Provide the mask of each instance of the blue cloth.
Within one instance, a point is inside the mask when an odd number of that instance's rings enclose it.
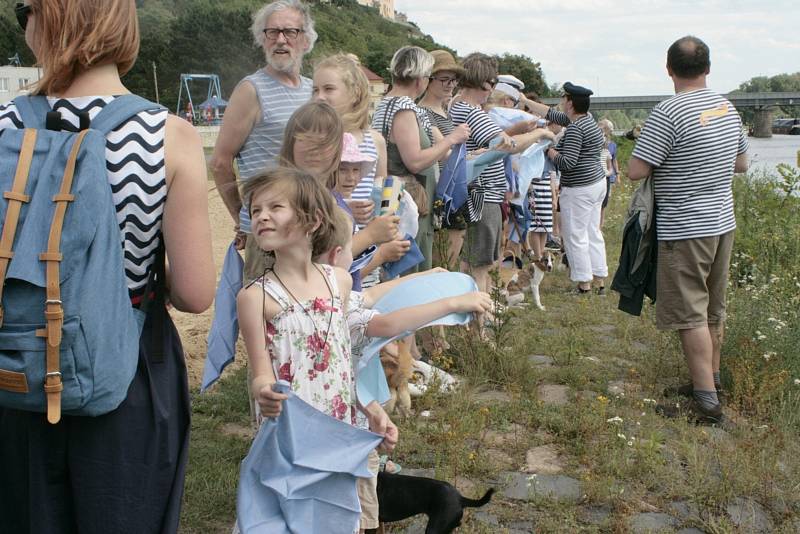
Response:
[[[207,338],[207,352],[201,386],[201,393],[218,380],[226,366],[234,361],[237,341],[239,333],[236,298],[243,285],[243,261],[233,242],[229,247],[224,260],[223,267],[215,297],[215,306],[213,319]]]
[[[493,164],[509,155],[506,151],[489,150],[472,159],[467,159],[466,166],[467,182],[470,183],[479,177],[489,166]]]
[[[283,403],[281,414],[277,419],[268,419],[262,424],[247,456],[242,462],[237,497],[237,519],[239,528],[243,534],[301,534],[324,532],[328,534],[351,534],[357,530],[361,511],[356,488],[357,477],[365,478],[375,476],[367,469],[367,455],[380,444],[384,437],[355,427],[320,412],[292,393],[288,382],[279,381],[274,389],[289,396]]]
[[[396,286],[375,303],[373,309],[384,314],[412,306],[429,303],[444,298],[458,296],[478,290],[475,281],[468,275],[460,273],[452,273],[446,272],[414,277]],[[374,400],[384,404],[389,398],[389,392],[378,356],[381,348],[391,341],[408,335],[412,332],[405,332],[391,338],[374,338],[364,349],[357,367],[357,397],[364,407]],[[442,325],[465,325],[471,320],[472,313],[453,313],[433,321],[423,326]]]
[[[527,194],[532,180],[538,179],[542,176],[545,165],[545,151],[552,143],[548,140],[544,140],[532,145],[520,154],[518,158],[517,186],[520,193],[520,197],[512,198],[510,202],[519,206],[527,203]]]
[[[535,119],[536,117],[524,111],[512,108],[498,107],[493,107],[488,113],[489,117],[502,129],[505,130],[522,121],[529,121]]]
[[[410,235],[406,234],[404,240],[410,241],[410,248],[398,261],[384,263],[383,268],[385,273],[390,280],[407,271],[422,262],[425,258],[415,240]]]
[[[435,199],[442,201],[444,205],[442,209],[443,216],[446,223],[450,223],[450,215],[455,212],[463,206],[467,199],[467,172],[466,145],[462,143],[452,147],[451,154],[443,168],[435,192]]]

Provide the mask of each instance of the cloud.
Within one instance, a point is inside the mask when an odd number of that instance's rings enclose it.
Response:
[[[796,34],[795,22],[800,19],[800,3],[789,0],[759,1],[755,0],[589,0],[582,2],[564,2],[560,0],[541,0],[521,2],[502,0],[395,0],[395,6],[437,41],[454,48],[462,55],[475,51],[497,54],[506,52],[526,55],[540,62],[548,84],[568,80],[600,86],[602,95],[658,94],[673,90],[664,70],[667,47],[676,39],[687,34],[697,35],[709,44],[712,54],[712,80],[719,91],[728,91],[754,76],[767,72],[793,72],[797,70],[795,50],[800,49],[800,42],[785,38]]]

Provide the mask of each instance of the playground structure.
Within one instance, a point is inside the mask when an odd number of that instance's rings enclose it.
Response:
[[[218,74],[181,74],[180,87],[176,110],[177,115],[186,119],[196,125],[220,125],[228,102],[221,98],[221,89]],[[191,82],[207,82],[206,99],[198,104],[194,101],[190,87]]]

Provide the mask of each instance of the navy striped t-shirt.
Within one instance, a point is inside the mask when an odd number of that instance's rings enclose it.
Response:
[[[649,115],[632,155],[652,165],[656,208],[656,221],[659,240],[689,239],[721,235],[735,229],[732,188],[732,179],[737,155],[747,151],[748,145],[738,113],[732,104],[722,96],[708,89],[699,89],[678,94],[658,104]]]

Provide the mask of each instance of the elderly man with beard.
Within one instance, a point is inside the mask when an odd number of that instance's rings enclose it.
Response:
[[[252,33],[256,42],[265,51],[266,66],[243,79],[234,90],[225,114],[213,155],[211,166],[220,195],[234,220],[238,246],[245,249],[244,277],[249,280],[260,276],[264,269],[264,257],[252,239],[247,239],[250,229],[249,213],[242,202],[233,167],[236,158],[240,178],[242,182],[276,164],[287,122],[294,111],[311,98],[313,81],[299,74],[304,55],[311,51],[317,38],[309,7],[299,0],[275,0],[259,9],[253,17]]]

